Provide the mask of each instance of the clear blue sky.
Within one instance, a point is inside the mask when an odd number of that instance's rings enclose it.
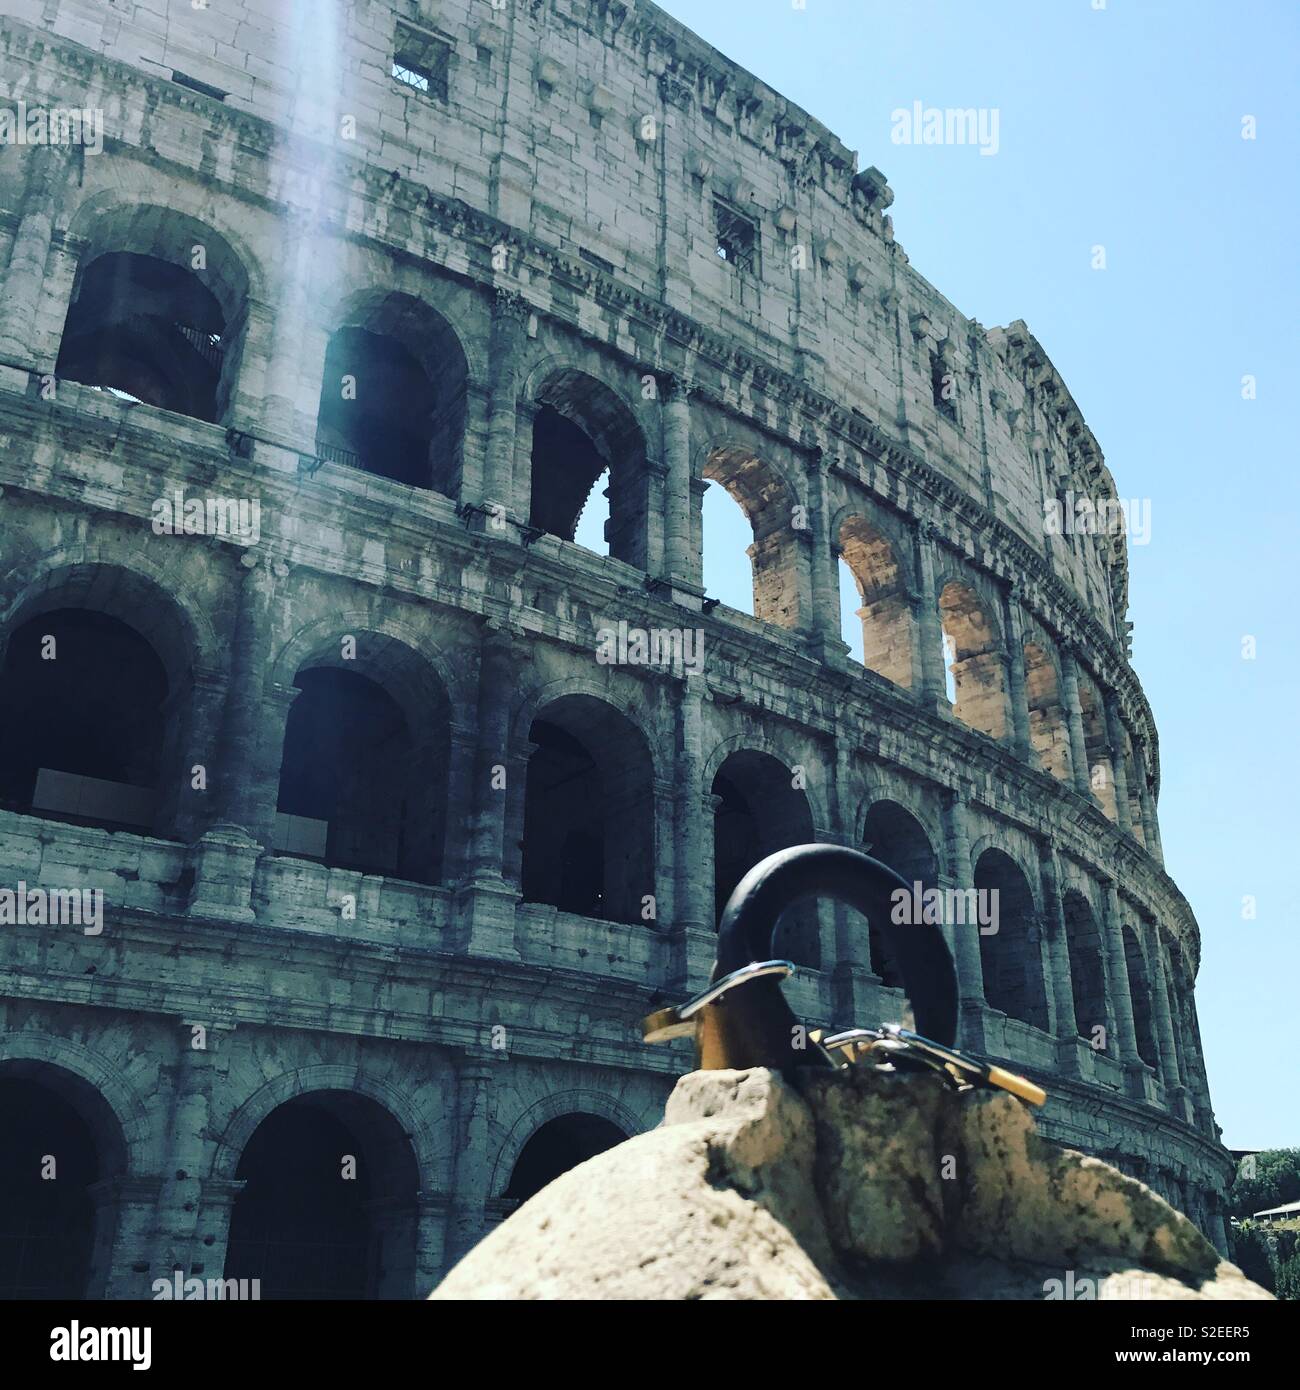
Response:
[[[1160,817],[1168,867],[1196,910],[1205,943],[1197,993],[1213,1100],[1230,1147],[1300,1145],[1300,1085],[1290,1031],[1300,1024],[1300,945],[1290,879],[1300,861],[1295,539],[1300,512],[1300,455],[1294,431],[1300,299],[1300,3],[1201,0],[1051,0],[805,0],[660,0],[667,12],[818,118],[891,181],[896,234],[916,268],[965,313],[992,327],[1023,317],[1053,359],[1101,444],[1121,497],[1151,499],[1151,544],[1130,549],[1134,663],[1157,715],[1163,776]],[[890,112],[919,100],[928,106],[998,108],[1000,151],[991,158],[970,147],[892,145]],[[733,522],[735,546],[705,553],[710,591],[734,603],[750,584],[742,530]],[[1242,376],[1257,377],[1257,400],[1242,400]],[[1093,245],[1105,245],[1107,269],[1090,268]],[[1257,139],[1241,139],[1244,115],[1256,117]],[[1257,919],[1242,920],[1243,896],[1257,899]],[[1256,659],[1241,657],[1246,635],[1256,638]]]

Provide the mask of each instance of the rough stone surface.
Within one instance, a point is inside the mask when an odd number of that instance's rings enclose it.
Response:
[[[825,1299],[946,1298],[1271,1299],[1220,1256],[1190,1222],[1144,1185],[1098,1160],[1045,1143],[1026,1108],[1005,1094],[948,1091],[937,1079],[873,1072],[863,1069],[787,1081],[771,1071],[697,1072],[682,1078],[669,1100],[662,1125],[574,1168],[534,1197],[451,1271],[432,1299]]]

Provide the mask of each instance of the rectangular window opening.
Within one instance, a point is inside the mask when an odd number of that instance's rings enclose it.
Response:
[[[721,259],[745,274],[757,274],[758,236],[758,223],[721,199],[715,199],[714,204],[716,254]]]
[[[392,62],[391,74],[394,80],[416,92],[444,102],[448,100],[451,44],[433,35],[400,22],[397,27],[394,56]]]

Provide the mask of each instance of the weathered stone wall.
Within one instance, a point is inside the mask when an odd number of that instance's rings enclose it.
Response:
[[[1271,1295],[1222,1258],[1189,1221],[1145,1187],[1096,1158],[1042,1144],[1028,1107],[1005,1094],[947,1090],[936,1077],[878,1071],[866,1062],[838,1072],[799,1068],[784,1079],[769,1071],[697,1071],[682,1078],[668,1100],[662,1125],[561,1175],[460,1262],[430,1297],[435,1300],[819,1300],[978,1299],[1268,1300]]]
[[[498,1217],[523,1144],[547,1119],[596,1114],[626,1133],[651,1125],[683,1056],[645,1049],[633,1025],[652,997],[697,987],[712,961],[714,819],[726,782],[749,798],[771,847],[793,835],[862,845],[949,888],[987,887],[995,850],[1013,862],[1028,906],[990,948],[1043,999],[1037,1024],[998,1008],[986,989],[978,935],[953,924],[967,1047],[1015,1060],[1053,1092],[1043,1132],[1128,1166],[1222,1239],[1219,1199],[1231,1166],[1216,1137],[1194,1017],[1197,924],[1159,860],[1157,733],[1126,653],[1123,541],[1044,536],[1041,501],[1063,487],[1113,496],[1099,451],[1052,366],[1023,323],[989,331],[964,318],[911,270],[891,231],[888,187],[817,123],[648,5],[315,6],[307,32],[290,33],[282,5],[9,0],[0,28],[0,80],[11,101],[102,110],[104,149],[0,145],[0,630],[5,640],[36,616],[72,607],[115,616],[148,639],[168,677],[167,729],[153,825],[115,830],[0,809],[0,882],[105,889],[106,929],[0,927],[5,1023],[0,1058],[55,1080],[92,1117],[104,1157],[94,1275],[99,1290],[128,1295],[175,1267],[219,1272],[241,1150],[264,1117],[295,1096],[356,1093],[355,1127],[398,1125],[417,1176],[385,1193],[416,1253],[390,1265],[373,1292],[413,1293]],[[333,664],[351,636],[356,666],[404,711],[417,778],[432,796],[426,882],[273,851],[281,755],[302,672]],[[122,401],[56,371],[70,309],[95,258],[121,252],[194,268],[226,320],[215,421]],[[316,425],[328,342],[346,324],[390,335],[436,372],[463,358],[464,438],[420,489],[321,456]],[[627,900],[654,900],[644,920],[609,920],[523,899],[528,778],[539,717],[588,742],[605,794],[606,849],[627,864]],[[544,408],[575,422],[610,463],[613,558],[532,527],[532,428]],[[799,934],[807,965],[787,993],[810,1022],[867,1022],[901,1007],[861,919],[823,904]],[[699,580],[704,481],[727,487],[754,524],[755,617],[705,603]],[[259,541],[153,534],[151,510],[175,491],[260,502]],[[599,630],[620,625],[704,633],[704,669],[692,675],[596,659]],[[449,46],[446,101],[391,77],[399,19]],[[848,661],[840,638],[836,567],[841,553],[867,594],[874,671]],[[716,197],[754,223],[758,255],[751,273],[717,256]],[[932,355],[958,379],[955,421],[932,400]],[[940,629],[955,642],[957,705],[945,697]]]

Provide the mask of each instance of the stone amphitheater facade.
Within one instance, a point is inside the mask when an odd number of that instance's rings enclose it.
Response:
[[[1022,321],[992,329],[966,318],[914,271],[892,231],[889,185],[823,126],[650,4],[595,0],[320,0],[5,0],[0,56],[9,138],[0,148],[0,731],[0,888],[103,890],[103,928],[7,919],[0,929],[0,1100],[6,1112],[2,1290],[147,1298],[156,1279],[260,1276],[264,1294],[414,1296],[549,1175],[656,1121],[687,1051],[641,1044],[638,1017],[708,978],[717,901],[763,853],[808,839],[869,847],[912,881],[999,893],[998,932],[951,926],[967,1048],[1010,1061],[1048,1087],[1045,1133],[1142,1177],[1224,1243],[1221,1196],[1232,1169],[1212,1116],[1193,998],[1200,943],[1192,911],[1161,865],[1157,729],[1129,658],[1124,537],[1048,533],[1043,498],[1116,497],[1098,445],[1048,356]],[[809,1022],[864,1023],[899,1015],[903,996],[869,923],[822,902],[782,928],[801,969],[786,993]],[[738,501],[753,528],[754,614],[719,606],[701,587],[701,502],[711,482]],[[608,469],[608,556],[574,543],[577,514]],[[206,509],[187,535],[160,524],[191,499],[257,503],[253,531]],[[840,626],[839,563],[861,591],[864,661],[850,660]],[[703,643],[657,664],[637,648],[637,633]]]

